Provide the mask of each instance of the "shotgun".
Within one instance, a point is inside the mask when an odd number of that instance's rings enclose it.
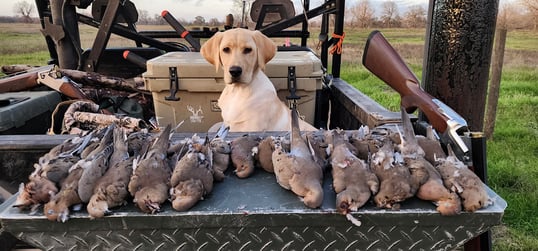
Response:
[[[48,66],[43,66],[30,69],[25,71],[19,72],[0,78],[0,93],[13,92],[22,91],[30,89],[39,85],[37,81],[38,77],[38,72],[50,70],[55,66],[51,65],[46,65]]]
[[[373,31],[369,36],[363,54],[363,64],[366,68],[400,94],[401,98],[401,105],[409,113],[413,112],[418,108],[425,114],[434,129],[441,133],[441,141],[445,144],[451,144],[457,154],[465,160],[470,158],[470,150],[457,132],[468,130],[466,121],[457,113],[448,106],[439,100],[433,97],[422,89],[417,78],[408,67],[393,47],[389,44],[380,31]]]
[[[73,81],[66,76],[62,76],[60,72],[54,68],[52,69],[38,72],[37,82],[45,85],[73,99],[88,99],[85,93],[80,89],[79,84]]]

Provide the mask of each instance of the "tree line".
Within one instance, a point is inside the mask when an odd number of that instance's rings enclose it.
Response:
[[[427,12],[426,7],[419,5],[410,6],[404,11],[400,13],[399,6],[392,0],[386,0],[376,7],[368,0],[357,0],[350,3],[346,10],[345,22],[348,28],[421,28],[425,27],[427,19]],[[497,23],[498,27],[509,29],[530,29],[538,32],[538,0],[517,0],[514,2],[504,3],[502,0],[499,9]],[[36,8],[34,4],[24,0],[18,2],[13,6],[13,10],[16,15],[11,17],[5,16],[0,16],[0,22],[25,22],[27,23],[38,22],[37,18],[31,17]],[[178,21],[184,25],[199,26],[222,26],[224,22],[224,13],[222,19],[214,18],[207,19],[202,16],[196,16],[193,20],[188,20],[179,16]],[[138,24],[162,25],[166,24],[163,18],[158,14],[151,15],[147,10],[138,9]],[[249,15],[242,16],[243,4],[243,0],[234,0],[231,10],[237,23],[244,18],[253,25],[249,19]],[[246,0],[247,11],[254,0]],[[320,21],[314,20],[310,21],[315,25]],[[297,14],[303,10],[297,10]]]

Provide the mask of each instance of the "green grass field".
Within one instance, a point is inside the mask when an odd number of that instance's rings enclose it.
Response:
[[[494,138],[487,143],[489,186],[508,202],[502,225],[493,229],[494,250],[536,250],[538,246],[538,217],[536,211],[538,207],[538,158],[538,63],[538,34],[526,31],[510,31],[508,35]],[[399,98],[393,91],[365,69],[360,63],[363,47],[370,30],[347,30],[344,50],[341,78],[393,111],[399,110]],[[17,24],[0,24],[0,65],[22,64],[37,65],[44,65],[49,58],[45,43],[37,25]],[[424,39],[424,29],[391,29],[382,31],[420,79]],[[95,29],[84,26],[81,30],[83,47],[90,47]],[[314,49],[317,42],[317,36],[314,31],[309,43]],[[125,40],[113,37],[112,42],[117,45],[124,44]],[[149,27],[138,27],[142,29]]]

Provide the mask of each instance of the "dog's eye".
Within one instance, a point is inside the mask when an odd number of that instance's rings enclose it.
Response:
[[[246,54],[250,54],[248,53],[252,52],[252,48],[244,48],[243,53]]]
[[[230,52],[230,48],[229,47],[225,47],[221,50],[225,53],[229,53]]]

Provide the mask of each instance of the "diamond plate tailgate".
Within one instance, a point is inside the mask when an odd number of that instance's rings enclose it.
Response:
[[[230,172],[224,182],[217,183],[210,195],[187,212],[175,212],[167,202],[163,212],[153,215],[140,213],[132,204],[114,210],[114,214],[104,218],[91,220],[85,211],[72,213],[72,217],[65,223],[48,221],[41,213],[32,216],[11,207],[16,197],[11,197],[3,206],[0,217],[4,229],[20,239],[43,250],[263,250],[385,250],[401,249],[448,250],[460,245],[500,223],[507,203],[490,189],[489,193],[495,203],[491,206],[473,213],[465,213],[451,217],[441,216],[430,203],[414,199],[403,203],[400,211],[376,209],[371,203],[353,215],[362,223],[358,227],[335,211],[335,194],[331,187],[332,181],[328,174],[324,181],[325,197],[321,208],[313,210],[305,207],[298,197],[280,187],[275,181],[274,175],[258,170],[253,176],[247,179],[238,179]]]

